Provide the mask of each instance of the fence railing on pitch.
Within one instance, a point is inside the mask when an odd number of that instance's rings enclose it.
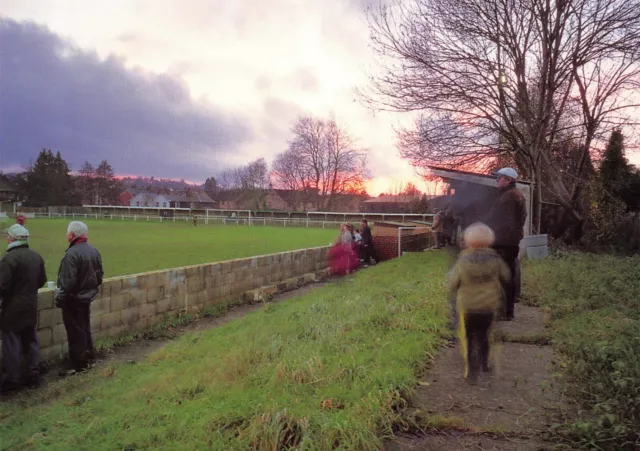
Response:
[[[342,222],[340,221],[323,221],[299,218],[240,217],[213,216],[195,215],[198,225],[219,224],[228,225],[261,226],[303,227],[326,228],[338,228]],[[128,220],[136,222],[140,221],[147,222],[167,222],[171,223],[182,222],[188,223],[193,221],[194,215],[176,215],[166,216],[147,214],[93,213],[33,213],[28,215],[34,218],[45,218],[79,220],[85,219],[104,220]]]

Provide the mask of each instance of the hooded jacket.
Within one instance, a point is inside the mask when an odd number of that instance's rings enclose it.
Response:
[[[500,256],[493,249],[466,249],[461,252],[457,261],[449,273],[449,288],[453,299],[456,299],[457,310],[462,312],[481,313],[495,312],[500,305],[502,297],[502,287],[501,282],[507,282],[510,277],[510,271]]]

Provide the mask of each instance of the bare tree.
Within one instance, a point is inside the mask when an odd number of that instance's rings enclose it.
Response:
[[[293,137],[287,150],[276,157],[273,167],[272,178],[275,187],[285,189],[300,191],[305,204],[311,197],[313,191],[317,207],[330,210],[338,196],[348,193],[362,193],[366,173],[366,154],[364,150],[357,147],[353,138],[333,120],[323,120],[310,117],[300,117],[292,128]]]
[[[551,195],[579,225],[584,221],[577,201],[583,171],[589,160],[594,142],[613,125],[630,124],[629,108],[637,107],[628,95],[637,87],[640,75],[640,0],[413,0],[382,7],[369,15],[374,46],[381,58],[382,74],[373,78],[372,90],[363,94],[366,101],[377,108],[421,113],[414,128],[399,131],[399,147],[402,155],[420,168],[434,163],[451,167],[477,167],[490,164],[495,157],[506,155],[535,182],[534,216],[539,226],[542,180],[546,180]],[[563,168],[553,159],[553,148],[564,139],[580,142],[581,160],[570,183],[563,175]]]

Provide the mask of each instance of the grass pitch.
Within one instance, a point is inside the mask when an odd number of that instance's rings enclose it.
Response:
[[[112,364],[84,375],[51,384],[43,390],[0,403],[0,449],[92,450],[189,449],[235,450],[272,450],[289,449],[312,450],[378,450],[398,419],[397,409],[416,384],[421,370],[449,333],[446,327],[447,307],[443,284],[448,258],[445,253],[415,253],[355,274],[308,293],[264,308],[214,329],[190,333],[165,346],[137,364]]]
[[[204,263],[325,245],[334,240],[339,231],[327,229],[282,227],[205,225],[193,226],[191,222],[159,222],[108,220],[86,220],[89,230],[89,241],[102,253],[105,277],[109,277]],[[67,247],[66,230],[69,220],[55,219],[31,219],[26,222],[31,235],[30,246],[45,258],[48,280],[56,280],[59,263]]]

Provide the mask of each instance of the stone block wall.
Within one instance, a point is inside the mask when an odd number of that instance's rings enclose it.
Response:
[[[105,279],[98,296],[91,306],[91,324],[94,339],[118,336],[151,326],[162,321],[166,315],[175,315],[182,312],[196,312],[203,308],[235,299],[243,299],[248,291],[268,285],[278,284],[286,280],[322,270],[327,267],[326,257],[329,247],[320,247],[294,251],[157,271],[128,276]],[[48,288],[39,291],[38,308],[38,338],[43,359],[47,359],[67,353],[66,333],[62,320],[61,310],[54,305],[54,292]]]

